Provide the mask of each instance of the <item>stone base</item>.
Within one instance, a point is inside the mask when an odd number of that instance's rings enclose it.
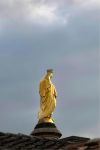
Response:
[[[40,137],[51,138],[56,138],[57,139],[61,137],[63,135],[61,133],[57,128],[54,123],[46,122],[42,123],[38,123],[35,127],[31,134],[31,135]]]

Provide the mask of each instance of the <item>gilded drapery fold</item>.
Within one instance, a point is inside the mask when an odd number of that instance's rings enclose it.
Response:
[[[38,114],[39,121],[40,120],[44,118],[51,118],[51,116],[56,106],[56,98],[57,94],[55,86],[50,81],[46,79],[44,79],[40,81],[39,89],[40,99],[40,110]]]

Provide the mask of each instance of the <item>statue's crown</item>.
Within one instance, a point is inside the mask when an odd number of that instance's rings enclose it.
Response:
[[[47,73],[50,72],[48,73],[53,73],[53,69],[47,69]]]

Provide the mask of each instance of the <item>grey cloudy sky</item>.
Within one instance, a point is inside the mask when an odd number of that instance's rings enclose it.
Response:
[[[100,108],[99,85],[99,14],[100,2],[97,0],[0,0],[0,131],[18,133],[30,134],[37,122],[37,113],[39,109],[39,98],[38,89],[39,81],[44,74],[47,68],[54,68],[54,75],[53,82],[56,86],[58,94],[57,103],[57,107],[54,114],[55,123],[62,133],[63,137],[72,135],[81,136],[85,136],[93,138],[98,137],[100,134],[99,124],[100,126]]]

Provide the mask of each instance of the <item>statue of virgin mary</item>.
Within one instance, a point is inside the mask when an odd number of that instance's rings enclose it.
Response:
[[[52,69],[48,69],[47,72],[47,73],[44,78],[40,81],[39,89],[40,99],[40,109],[38,113],[38,116],[39,122],[52,122],[52,123],[54,122],[52,118],[52,114],[56,106],[56,100],[57,94],[56,89],[51,80],[51,79],[53,76],[53,71]]]

